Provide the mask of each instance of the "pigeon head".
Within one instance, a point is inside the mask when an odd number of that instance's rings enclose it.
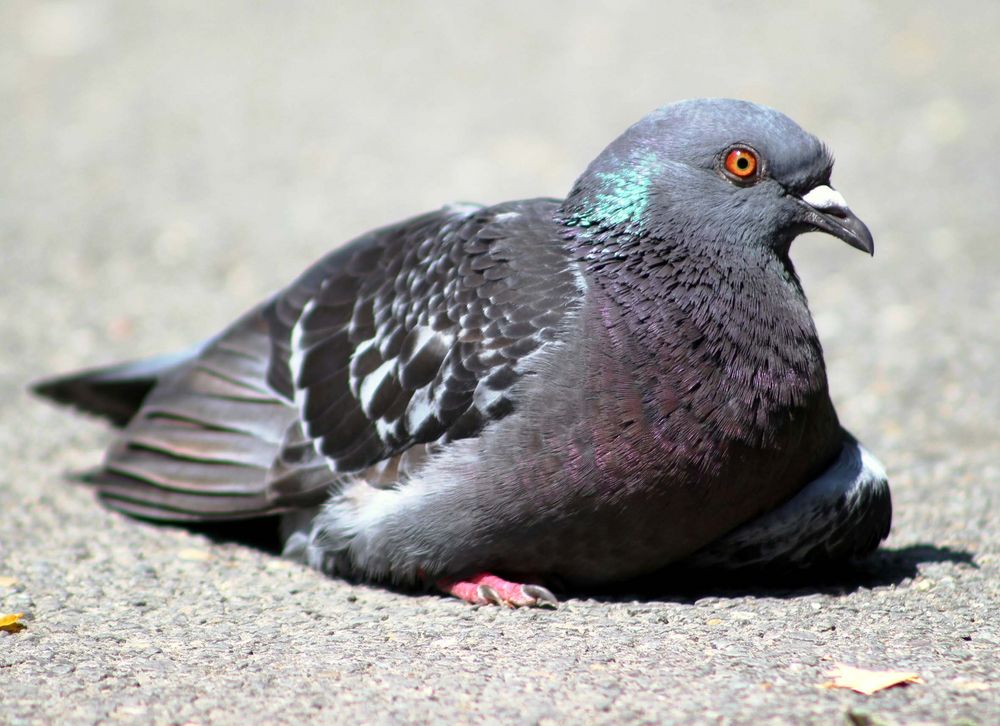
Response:
[[[594,160],[577,182],[562,207],[565,222],[584,229],[582,237],[608,237],[593,232],[627,232],[667,240],[763,246],[784,254],[797,234],[821,230],[871,254],[874,248],[871,233],[829,183],[834,160],[821,142],[784,115],[772,109],[745,101],[726,99],[698,99],[663,106],[629,128]]]

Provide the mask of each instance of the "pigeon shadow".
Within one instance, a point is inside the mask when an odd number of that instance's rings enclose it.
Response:
[[[865,559],[821,566],[798,572],[781,572],[759,569],[744,571],[698,570],[672,566],[651,574],[611,586],[583,588],[561,587],[555,582],[553,589],[561,596],[610,602],[663,601],[690,603],[705,597],[746,597],[793,598],[816,594],[844,595],[859,590],[902,584],[919,575],[921,564],[950,563],[978,568],[971,552],[924,543],[897,548],[880,548]],[[275,555],[282,551],[277,517],[265,517],[234,522],[191,525],[184,527],[217,543],[229,543],[247,546]],[[412,592],[405,588],[389,587],[400,592]]]
[[[184,524],[183,528],[193,533],[202,535],[217,544],[236,544],[253,548],[275,555],[280,555],[282,550],[279,517],[269,516],[225,522],[215,522]]]
[[[898,548],[880,548],[865,559],[834,564],[828,564],[797,572],[779,572],[763,569],[743,571],[693,570],[675,566],[600,591],[572,592],[574,596],[588,597],[609,601],[655,601],[692,602],[705,597],[745,597],[793,598],[814,594],[845,595],[855,591],[902,584],[918,576],[922,565],[932,563],[950,563],[978,568],[971,552],[924,543]]]

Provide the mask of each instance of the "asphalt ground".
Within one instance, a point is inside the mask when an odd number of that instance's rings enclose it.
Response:
[[[805,3],[291,3],[5,0],[0,12],[0,613],[24,612],[25,630],[0,634],[0,723],[454,722],[463,723],[809,723],[1000,723],[1000,287],[1000,48],[998,3],[843,2],[808,8]],[[829,143],[839,158],[834,183],[876,235],[873,260],[828,237],[805,235],[792,249],[825,345],[834,398],[843,421],[888,467],[897,512],[884,549],[859,569],[798,583],[664,582],[661,593],[572,596],[555,612],[474,608],[442,596],[402,594],[329,579],[254,547],[138,522],[105,511],[65,474],[96,464],[111,435],[105,427],[32,399],[24,385],[39,375],[180,348],[213,332],[334,246],[374,226],[456,200],[493,201],[565,193],[589,160],[622,129],[654,107],[680,97],[741,96],[779,107]],[[835,663],[918,673],[925,682],[869,695],[820,688]]]

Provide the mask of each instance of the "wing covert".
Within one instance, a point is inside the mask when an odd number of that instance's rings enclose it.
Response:
[[[274,318],[287,329],[283,340],[276,341],[270,379],[281,384],[300,409],[305,433],[336,472],[358,471],[421,443],[440,443],[473,436],[489,423],[507,415],[514,409],[513,387],[530,369],[531,356],[557,337],[560,323],[582,295],[577,271],[563,249],[552,222],[554,201],[536,200],[486,208],[446,209],[388,229],[324,259],[274,303]]]

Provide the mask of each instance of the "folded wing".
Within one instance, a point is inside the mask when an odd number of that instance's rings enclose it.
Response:
[[[365,476],[375,486],[404,486],[405,459],[417,460],[454,440],[470,437],[515,409],[517,381],[531,372],[533,355],[559,335],[561,321],[582,295],[579,278],[554,231],[552,201],[535,200],[486,209],[474,207],[449,208],[371,233],[328,255],[283,291],[188,357],[171,360],[145,379],[146,391],[132,389],[130,403],[110,407],[126,425],[100,470],[90,476],[108,504],[138,516],[175,521],[204,521],[253,517],[317,505],[344,479]]]

